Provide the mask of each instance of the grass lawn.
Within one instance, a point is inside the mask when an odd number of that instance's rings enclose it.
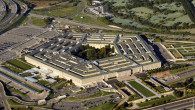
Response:
[[[20,105],[22,104],[18,103],[15,101],[11,99],[7,99],[7,102],[11,105]]]
[[[67,4],[60,6],[56,6],[48,8],[38,9],[33,10],[32,13],[43,15],[52,16],[65,18],[64,17],[70,16],[76,12],[78,7],[77,6],[73,6],[73,3],[67,3]]]
[[[14,66],[23,70],[27,70],[32,68],[34,67],[30,65],[32,64],[28,64],[27,62],[23,62],[22,60],[15,59],[11,60],[10,60],[6,62]]]
[[[177,51],[173,49],[169,49],[170,52],[177,58],[182,58],[182,57]]]
[[[8,69],[9,70],[10,70],[16,73],[20,73],[24,71],[23,70],[14,66],[9,64],[10,63],[4,63],[4,66],[3,67]]]
[[[56,86],[57,91],[58,90],[64,88],[62,87],[66,87],[66,82],[63,83],[58,86]]]
[[[154,94],[144,87],[135,81],[131,81],[128,83],[141,93],[145,96],[148,97],[156,95]]]
[[[189,66],[187,67],[180,68],[172,70],[169,71],[173,74],[177,73],[188,70],[194,68],[195,68],[195,66]]]
[[[26,86],[40,93],[43,91],[41,90],[40,90],[28,84],[23,84]]]
[[[168,44],[165,44],[165,47],[168,48],[172,48],[172,46]]]
[[[105,26],[106,24],[97,19],[96,15],[95,17],[94,15],[88,16],[87,14],[83,13],[82,13],[78,15],[73,18],[73,20],[78,21],[84,23],[92,24],[97,25]],[[92,16],[94,17],[92,18],[91,16]]]
[[[42,77],[39,75],[36,76],[32,78],[39,79]]]
[[[37,83],[41,85],[46,86],[50,84],[51,83],[45,80],[39,80]]]
[[[111,102],[107,102],[107,103],[99,105],[100,106],[94,107],[93,107],[87,110],[112,110],[113,108],[116,104],[117,103]]]
[[[22,96],[23,97],[27,97],[28,95],[16,89],[11,88],[11,89],[8,90],[11,92],[13,92]]]
[[[32,76],[32,74],[28,72],[27,73],[19,74],[24,77]]]
[[[166,103],[174,100],[176,98],[172,95],[168,95],[170,96],[166,96],[163,98],[159,98],[150,100],[146,102],[138,103],[137,105],[140,107],[149,107],[153,105],[156,105],[154,106]]]
[[[46,24],[44,20],[45,19],[34,19],[33,21],[32,19],[32,23],[31,21],[32,25],[41,26],[45,26]]]

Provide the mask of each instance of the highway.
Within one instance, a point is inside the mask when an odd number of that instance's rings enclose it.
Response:
[[[19,3],[23,4],[24,9],[23,9],[21,14],[16,17],[16,18],[11,21],[13,22],[6,24],[8,25],[3,26],[0,28],[0,32],[1,32],[16,22],[26,13],[28,9],[27,5],[21,2]],[[18,1],[18,2],[19,2],[20,1]],[[0,26],[1,26],[1,25],[0,24]],[[17,0],[16,0],[16,1],[17,1]]]
[[[193,104],[195,101],[195,97],[190,97],[192,98],[189,98],[177,101],[165,104],[159,106],[153,107],[146,109],[147,110],[163,110],[161,109],[168,110],[181,110],[189,108],[193,108]],[[193,100],[194,98],[194,102]]]
[[[2,20],[5,15],[6,11],[6,6],[3,0],[0,0],[0,22]]]
[[[7,100],[4,88],[3,84],[0,82],[0,98],[1,102],[0,100],[2,106],[3,106],[5,110],[11,110],[11,109],[7,101]]]
[[[8,0],[10,4],[9,10],[10,8],[11,10],[11,12],[5,17],[7,18],[5,18],[0,22],[0,26],[6,25],[8,23],[14,18],[17,12],[17,6],[15,2],[11,0]]]

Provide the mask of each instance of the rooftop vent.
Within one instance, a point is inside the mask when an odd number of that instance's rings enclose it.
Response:
[[[40,47],[40,51],[43,51],[45,49],[41,48]]]
[[[137,63],[133,63],[133,66],[137,66],[138,64]]]
[[[98,65],[100,64],[96,61],[94,61],[92,62],[96,65]]]
[[[70,71],[70,68],[67,68],[66,71]]]

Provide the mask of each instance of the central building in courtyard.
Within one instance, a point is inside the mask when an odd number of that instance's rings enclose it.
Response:
[[[129,76],[129,75],[161,67],[161,63],[152,51],[148,47],[146,43],[139,35],[105,34],[83,34],[67,33],[63,36],[60,36],[46,43],[25,57],[26,61],[40,68],[50,70],[61,78],[70,79],[78,86],[84,86],[96,84],[97,82],[101,82],[110,78]]]

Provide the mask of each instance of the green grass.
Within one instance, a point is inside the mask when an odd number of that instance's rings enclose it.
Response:
[[[45,26],[46,24],[44,20],[45,19],[34,19],[36,20],[32,20],[31,24],[32,22],[32,25],[41,26]]]
[[[26,62],[21,61],[17,59],[12,59],[14,60],[10,60],[6,62],[14,66],[23,70],[27,70],[32,68],[34,67],[30,64],[29,64]]]
[[[169,49],[169,51],[173,54],[175,58],[182,58],[182,57],[177,51],[173,49]]]
[[[111,102],[107,102],[107,103],[99,105],[100,106],[94,107],[93,107],[87,110],[112,110],[113,108],[117,103]]]
[[[166,91],[163,87],[159,86],[155,87],[153,87],[161,93],[167,92]]]
[[[140,103],[136,104],[140,107],[149,107],[153,105],[153,106],[156,105],[154,106],[166,103],[174,100],[176,98],[174,96],[170,95],[168,96],[163,97],[165,98],[159,98],[150,100],[150,101]]]
[[[136,14],[136,15],[144,18],[150,16],[148,15],[153,14],[153,10],[146,7],[137,7],[130,10]]]
[[[7,102],[11,105],[20,105],[22,104],[18,103],[15,101],[11,99],[7,99]]]
[[[168,48],[172,48],[172,46],[168,44],[165,44],[165,47]]]
[[[36,76],[32,78],[39,79],[42,77],[39,75]]]
[[[131,81],[128,83],[141,93],[145,96],[148,97],[154,96],[156,94],[154,94],[144,87],[135,81]]]
[[[65,17],[73,15],[76,11],[78,7],[77,6],[73,6],[73,3],[67,3],[67,4],[60,6],[56,6],[48,8],[40,9],[36,9],[31,12],[33,13],[43,15],[51,16],[60,17],[64,18]]]
[[[105,26],[106,24],[98,19],[99,18],[93,15],[89,16],[88,15],[84,13],[80,13],[80,14],[74,17],[73,20],[78,21],[82,23],[94,24],[95,25]],[[82,19],[82,17],[83,17],[83,18]]]
[[[148,26],[145,26],[137,22],[130,19],[123,19],[118,17],[114,17],[112,18],[113,22],[117,23],[121,23],[123,25],[127,25],[134,26],[138,28],[148,28]]]
[[[188,70],[194,68],[195,68],[195,66],[189,66],[187,67],[180,68],[172,70],[169,71],[173,74],[177,73]]]
[[[187,50],[194,50],[191,48],[184,48]]]
[[[23,84],[26,86],[40,93],[43,91],[41,90],[40,90],[28,84]]]
[[[50,85],[50,82],[49,82],[45,80],[39,80],[37,83],[44,86]]]
[[[8,91],[18,94],[23,97],[27,97],[28,95],[24,93],[19,90],[11,88],[12,89],[8,89],[10,90]]]
[[[3,67],[8,69],[9,70],[10,70],[16,73],[20,73],[24,71],[23,70],[14,66],[9,64],[10,63],[4,63],[4,66]]]
[[[62,87],[66,87],[66,83],[63,83],[58,86],[56,86],[57,91],[58,90],[64,88]]]
[[[34,75],[28,72],[27,73],[19,74],[24,77],[26,77]]]

